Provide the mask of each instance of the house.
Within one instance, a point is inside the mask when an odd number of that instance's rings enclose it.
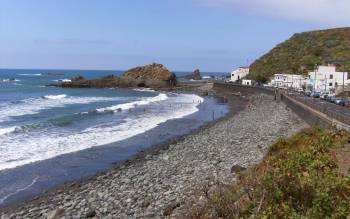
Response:
[[[288,74],[275,74],[273,78],[270,83],[270,86],[272,86],[280,88],[292,88],[298,90],[296,89],[301,89],[306,86],[308,79],[309,78],[302,75]]]
[[[239,67],[239,68],[231,72],[231,77],[230,81],[233,82],[237,82],[241,80],[249,74],[249,67]]]
[[[252,80],[248,80],[244,79],[242,81],[242,85],[250,85],[251,87],[252,83]]]
[[[328,91],[332,90],[334,91],[338,86],[342,86],[346,82],[348,77],[348,73],[346,72],[337,72],[336,70],[336,66],[334,65],[330,65],[326,66],[318,66],[315,71],[311,72],[308,73],[309,77],[309,85],[313,90],[320,91]]]

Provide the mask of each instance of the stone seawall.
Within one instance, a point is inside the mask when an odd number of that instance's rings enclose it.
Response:
[[[350,131],[350,119],[340,113],[332,113],[332,111],[328,109],[326,110],[320,110],[320,106],[318,106],[307,100],[302,102],[296,98],[286,93],[280,93],[280,92],[276,94],[277,101],[282,101],[299,116],[306,122],[311,126],[322,127],[331,127],[333,126]],[[274,89],[262,87],[248,86],[236,84],[231,84],[219,82],[214,82],[214,88],[226,89],[234,93],[240,92],[241,93],[246,93],[257,94],[262,93],[270,95],[275,95]],[[338,107],[337,105],[333,107]],[[343,108],[344,110],[348,109]]]

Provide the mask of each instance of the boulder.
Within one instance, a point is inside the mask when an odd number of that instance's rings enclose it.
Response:
[[[193,80],[201,80],[202,78],[200,72],[199,68],[198,70],[197,68],[193,73]]]
[[[199,68],[198,70],[197,68],[193,73],[185,76],[186,79],[193,80],[201,80],[202,78],[200,72]]]
[[[65,210],[61,208],[57,208],[57,209],[50,211],[47,215],[47,219],[57,219],[59,218],[64,214]]]
[[[176,75],[169,71],[166,67],[161,64],[154,63],[148,65],[137,67],[130,69],[123,74],[121,78],[121,86],[134,87],[150,87],[154,88],[169,87],[175,86],[177,82]]]
[[[236,174],[246,170],[246,168],[239,165],[233,165],[231,168],[231,173],[236,173]]]

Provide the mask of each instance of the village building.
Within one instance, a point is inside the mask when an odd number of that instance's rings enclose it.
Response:
[[[240,81],[249,74],[249,67],[239,67],[239,68],[231,72],[231,77],[230,81],[232,82],[236,82]]]
[[[306,87],[308,79],[308,77],[302,75],[288,74],[275,74],[271,81],[269,85],[274,87],[283,88],[292,88],[297,90],[298,89],[302,89]]]
[[[346,82],[348,77],[348,73],[346,72],[337,72],[336,70],[336,66],[334,65],[329,65],[327,66],[318,66],[315,71],[311,72],[308,73],[309,77],[309,81],[308,83],[309,87],[312,87],[312,90],[319,91],[334,91],[338,86],[342,86]]]
[[[243,79],[242,81],[242,85],[247,85],[251,86],[252,84],[252,80]]]

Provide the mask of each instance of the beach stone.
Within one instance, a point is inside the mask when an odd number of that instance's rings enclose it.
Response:
[[[47,216],[47,219],[56,219],[63,215],[63,214],[65,211],[65,210],[61,208],[58,208],[54,210],[49,212]]]
[[[246,168],[239,165],[233,165],[231,168],[231,173],[239,173],[246,170]]]

